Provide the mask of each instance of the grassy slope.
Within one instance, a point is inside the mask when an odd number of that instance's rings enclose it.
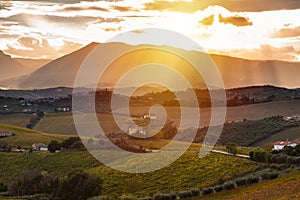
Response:
[[[277,179],[266,181],[256,184],[236,189],[228,191],[217,193],[219,194],[212,195],[205,197],[199,198],[205,200],[220,200],[229,199],[236,200],[240,199],[255,200],[266,200],[279,199],[283,200],[298,199],[300,198],[300,172],[281,177]]]
[[[43,143],[47,144],[52,140],[62,140],[67,138],[70,136],[64,135],[56,135],[44,133],[45,132],[36,131],[24,128],[14,126],[10,125],[0,124],[0,130],[3,131],[11,131],[15,133],[16,135],[14,136],[2,138],[0,140],[8,142],[8,144],[12,146],[12,147],[16,147],[19,145],[24,148],[25,147],[30,147],[34,143]]]
[[[295,128],[290,128],[282,131],[271,136],[261,141],[256,143],[253,145],[251,146],[255,146],[264,148],[268,149],[272,149],[273,145],[273,143],[279,140],[284,140],[288,139],[290,141],[294,141],[292,140],[299,139],[300,137],[300,127],[293,127]]]
[[[0,153],[0,181],[7,181],[13,177],[27,170],[35,168],[45,171],[51,172],[60,175],[64,175],[73,170],[86,170],[90,173],[95,174],[104,180],[104,190],[106,195],[113,196],[119,196],[126,192],[131,192],[137,195],[144,196],[153,195],[162,192],[182,191],[182,190],[206,186],[217,182],[221,179],[226,179],[246,173],[247,173],[262,166],[247,160],[233,157],[214,154],[210,154],[203,159],[199,159],[196,153],[188,152],[180,158],[174,163],[167,167],[155,172],[143,174],[132,174],[120,172],[107,167],[101,164],[96,160],[87,152],[71,152],[67,153],[58,153],[54,154],[46,153],[25,153],[21,154],[7,153]]]

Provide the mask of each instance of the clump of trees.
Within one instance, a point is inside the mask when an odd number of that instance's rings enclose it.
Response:
[[[38,123],[45,115],[46,114],[42,111],[41,110],[37,110],[35,114],[36,114],[35,117],[31,118],[29,123],[28,123],[26,127],[29,129],[33,129]]]
[[[93,196],[102,195],[102,180],[94,175],[89,174],[85,172],[73,172],[69,173],[66,177],[60,178],[56,176],[34,169],[26,172],[20,176],[16,177],[8,187],[8,194],[11,196],[21,196],[30,195],[45,194],[50,199],[57,199],[66,200],[70,199],[77,200],[83,200]]]
[[[56,140],[52,140],[48,145],[48,150],[52,153],[57,152],[55,151],[63,149],[66,150],[83,150],[85,149],[84,146],[81,141],[79,137],[69,137],[69,138],[65,140],[61,143]]]
[[[275,163],[286,164],[300,164],[300,145],[298,145],[294,147],[290,146],[285,146],[282,151],[273,151],[272,153],[268,151],[266,151],[262,149],[256,149],[252,151],[249,152],[250,159],[257,162]]]

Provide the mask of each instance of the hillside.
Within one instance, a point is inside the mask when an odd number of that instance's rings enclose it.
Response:
[[[300,74],[300,62],[269,61],[249,60],[219,55],[211,55],[212,60],[214,61],[220,72],[226,88],[233,88],[254,85],[272,85],[291,88],[299,87],[298,74]],[[0,82],[0,86],[14,88],[33,89],[64,86],[67,87],[72,87],[78,70],[85,57],[99,44],[95,43],[91,43],[85,47],[51,62],[30,74],[16,79],[5,80]],[[181,74],[187,77],[195,87],[203,88],[205,85],[203,79],[197,75],[190,65],[172,54],[168,54],[155,50],[142,51],[132,55],[121,57],[111,64],[108,71],[104,75],[102,80],[105,86],[112,86],[121,75],[135,66],[151,62],[156,58],[155,62],[171,66]],[[203,65],[203,58],[207,56],[201,52],[191,51],[187,51],[170,47],[165,47],[184,57],[192,58],[199,66]],[[127,45],[122,43],[110,43],[105,44],[109,55],[113,55],[117,48],[128,51],[133,50],[134,46]],[[161,69],[158,71],[152,71],[153,74],[159,74],[162,76],[167,76]],[[81,86],[87,87],[92,84],[87,75],[86,84]],[[140,71],[133,76],[138,80],[141,76]],[[124,87],[132,86],[132,82],[127,82]],[[95,62],[101,62],[101,55],[94,61]],[[146,45],[146,47],[153,47],[157,49],[159,47]],[[138,59],[141,57],[145,59]]]
[[[16,135],[3,138],[0,138],[0,141],[4,141],[8,143],[11,146],[16,148],[16,147],[20,146],[23,148],[30,148],[32,144],[37,143],[42,143],[47,144],[52,140],[62,140],[67,138],[70,136],[62,135],[57,135],[49,134],[42,132],[19,127],[10,125],[0,124],[0,131],[2,132],[6,132],[10,131],[14,133]]]
[[[0,72],[1,70],[0,76],[0,80],[3,80],[12,78],[27,74],[30,70],[22,65],[18,62],[12,58],[8,55],[4,54],[1,50],[0,53]]]
[[[179,191],[206,186],[248,173],[263,166],[247,160],[234,157],[215,154],[210,154],[203,159],[199,159],[197,153],[187,152],[174,163],[167,167],[158,171],[144,174],[133,174],[121,172],[107,167],[95,160],[87,151],[81,152],[71,152],[51,154],[45,153],[40,154],[36,153],[28,154],[0,153],[1,158],[0,163],[2,167],[0,171],[0,182],[10,180],[17,175],[33,168],[50,173],[54,173],[58,175],[64,175],[70,171],[79,170],[84,170],[96,175],[103,179],[104,183],[104,194],[113,197],[118,197],[125,193],[132,193],[143,197],[158,194],[162,192]]]
[[[300,171],[289,175],[278,178],[279,179],[265,181],[260,183],[248,186],[219,193],[199,198],[196,199],[207,200],[228,200],[226,199],[235,200],[245,199],[250,200],[264,200],[277,199],[286,200],[295,199],[299,199],[300,193],[300,181],[299,183],[300,175]]]

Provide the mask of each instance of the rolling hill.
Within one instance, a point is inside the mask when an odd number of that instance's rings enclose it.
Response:
[[[28,74],[30,70],[22,65],[18,62],[12,58],[8,55],[4,54],[1,50],[0,52],[0,80],[9,79],[15,77],[17,77],[23,75]]]
[[[211,55],[212,59],[218,67],[223,79],[226,88],[233,88],[254,85],[271,85],[292,88],[296,88],[300,86],[298,76],[300,73],[300,62],[271,61],[249,60],[219,55]],[[51,62],[30,74],[16,79],[5,80],[0,82],[0,86],[5,87],[27,89],[33,89],[55,87],[63,86],[68,87],[72,87],[78,70],[81,64],[89,53],[99,44],[97,43],[91,43],[85,47]],[[112,86],[120,77],[125,72],[129,70],[134,66],[155,61],[157,63],[163,64],[171,66],[190,80],[192,85],[196,87],[203,88],[205,85],[202,78],[198,76],[188,63],[173,54],[168,54],[155,50],[146,50],[140,52],[116,59],[105,73],[102,80],[107,86]],[[185,58],[188,57],[194,59],[196,63],[201,66],[205,66],[202,58],[206,58],[204,53],[193,51],[187,51],[170,47],[165,47]],[[107,55],[113,55],[116,50],[124,50],[129,51],[134,49],[134,46],[127,45],[122,43],[106,43]],[[153,74],[162,76],[167,75],[160,69],[156,69],[159,71],[152,71]],[[135,73],[136,80],[145,75],[145,71]],[[125,87],[130,87],[134,81],[126,82]],[[85,87],[89,87],[89,79],[90,75],[87,75],[87,82]],[[153,47],[158,48],[157,46],[143,45],[139,47]],[[101,54],[95,62],[101,61]],[[174,84],[175,81],[170,82]]]
[[[36,131],[20,127],[9,125],[4,124],[0,124],[0,131],[2,132],[6,132],[10,131],[16,134],[15,135],[9,137],[1,138],[0,141],[4,141],[8,143],[11,146],[17,148],[15,147],[20,146],[23,148],[30,148],[33,143],[42,143],[46,144],[50,143],[51,140],[61,140],[66,139],[71,136],[48,134],[40,131]]]

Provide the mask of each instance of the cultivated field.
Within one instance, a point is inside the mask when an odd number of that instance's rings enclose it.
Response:
[[[0,172],[0,182],[7,182],[17,175],[34,168],[51,173],[55,173],[59,175],[64,175],[73,170],[85,170],[102,178],[104,182],[104,194],[113,197],[121,196],[123,194],[127,194],[131,193],[137,196],[152,196],[156,194],[174,192],[195,188],[203,187],[248,173],[261,167],[261,164],[257,164],[246,159],[242,159],[230,156],[226,156],[217,154],[210,154],[201,160],[197,153],[187,152],[175,162],[167,167],[154,172],[143,174],[135,174],[125,173],[106,167],[92,157],[89,153],[85,152],[77,152],[57,153],[53,154],[47,153],[25,153],[21,154],[11,153],[0,153],[1,158],[0,163],[1,167]]]
[[[267,138],[254,144],[255,145],[251,145],[254,146],[261,147],[267,149],[272,149],[273,145],[274,142],[282,140],[287,140],[292,141],[298,139],[300,139],[300,127],[293,127],[295,128],[290,128],[282,131],[270,136]]]
[[[28,124],[30,120],[33,116],[32,114],[0,114],[0,124],[7,124],[17,126],[24,127]]]
[[[300,172],[292,174],[278,178],[278,179],[266,181],[256,184],[248,186],[219,193],[214,195],[210,195],[205,197],[199,198],[196,199],[211,200],[223,200],[227,199],[236,200],[241,200],[245,199],[250,200],[273,200],[277,199],[284,200],[299,199],[300,195],[300,180],[299,182],[300,176]]]
[[[67,138],[70,136],[62,135],[55,135],[42,132],[38,131],[36,131],[20,127],[13,126],[9,125],[0,124],[0,130],[6,132],[11,131],[16,134],[14,135],[16,136],[4,137],[6,138],[1,138],[0,141],[6,141],[10,146],[15,147],[21,146],[23,148],[27,148],[31,147],[33,143],[42,143],[47,144],[52,140],[62,140]]]

